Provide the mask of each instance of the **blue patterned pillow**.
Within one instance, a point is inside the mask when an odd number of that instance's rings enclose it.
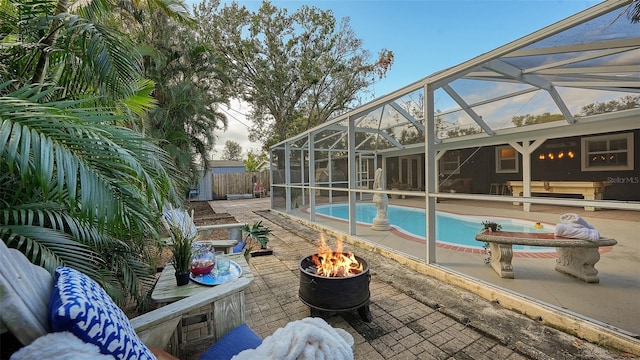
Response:
[[[57,267],[55,274],[54,288],[49,303],[49,315],[52,332],[69,331],[84,341],[98,346],[102,354],[110,354],[119,359],[155,359],[155,357],[139,339],[125,314],[112,300],[100,285],[82,273],[68,267]]]

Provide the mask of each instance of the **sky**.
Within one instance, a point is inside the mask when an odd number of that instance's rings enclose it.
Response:
[[[385,95],[434,73],[459,64],[513,41],[595,5],[601,1],[573,0],[400,0],[318,0],[314,1],[284,0],[272,0],[272,4],[279,7],[285,7],[291,12],[303,5],[313,6],[325,10],[331,9],[337,19],[349,17],[351,26],[355,33],[363,42],[362,46],[374,56],[382,49],[388,49],[394,52],[394,63],[387,75],[372,87],[376,98]],[[247,105],[234,100],[230,109],[222,109],[228,116],[229,130],[218,134],[214,159],[218,159],[222,156],[225,140],[233,140],[240,144],[245,155],[248,150],[259,150],[261,145],[249,142],[247,135],[251,122],[244,116],[248,111]],[[255,12],[261,4],[260,0],[236,1]],[[188,0],[189,5],[198,2],[194,0]]]

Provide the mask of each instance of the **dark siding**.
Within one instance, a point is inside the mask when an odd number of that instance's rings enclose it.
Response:
[[[600,181],[612,183],[605,191],[604,199],[613,200],[640,201],[640,129],[635,129],[634,134],[634,169],[625,171],[596,171],[582,172],[581,167],[581,137],[564,138],[547,140],[544,144],[533,153],[531,164],[532,180],[549,181]],[[461,177],[473,177],[472,192],[477,193],[488,193],[492,183],[503,183],[510,180],[522,180],[522,159],[519,160],[519,172],[506,174],[495,172],[495,147],[487,147],[479,150],[461,169],[461,174],[452,176],[452,178]],[[553,152],[556,158],[552,160],[539,160],[538,155],[542,152],[546,154]],[[460,155],[462,162],[476,149],[462,149]],[[562,150],[565,154],[564,158],[558,159],[557,154]],[[566,154],[572,150],[575,154],[574,158],[569,158]],[[603,133],[592,136],[607,135]]]

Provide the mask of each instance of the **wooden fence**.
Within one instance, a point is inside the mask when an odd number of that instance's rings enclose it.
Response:
[[[268,195],[270,188],[270,176],[269,172],[254,172],[252,173],[232,173],[212,174],[212,186],[215,194],[214,199],[217,195],[218,200],[224,198],[229,194],[253,194],[255,184],[261,182]]]

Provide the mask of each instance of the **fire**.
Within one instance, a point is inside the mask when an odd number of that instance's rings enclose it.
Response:
[[[315,274],[318,275],[328,277],[346,277],[359,274],[363,271],[363,266],[359,263],[351,252],[343,252],[343,243],[339,240],[336,244],[336,250],[334,251],[327,245],[325,237],[321,235],[318,246],[318,253],[312,256],[312,260],[316,267]]]

